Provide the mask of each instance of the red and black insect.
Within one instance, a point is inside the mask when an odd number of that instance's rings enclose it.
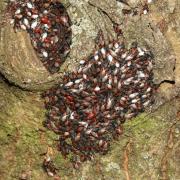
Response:
[[[49,156],[47,158],[46,156],[43,162],[43,166],[44,172],[45,170],[48,175],[49,176],[53,177],[54,176],[57,174],[57,170],[58,170],[55,166],[53,162]]]

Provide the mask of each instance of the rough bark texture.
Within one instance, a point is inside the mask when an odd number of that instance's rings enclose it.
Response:
[[[0,32],[0,71],[5,78],[1,77],[0,84],[0,141],[1,145],[0,154],[0,179],[50,179],[42,169],[42,162],[47,149],[59,170],[57,175],[62,179],[103,179],[107,180],[126,179],[179,179],[180,173],[180,104],[179,90],[180,86],[180,17],[179,11],[180,7],[178,0],[153,1],[149,6],[150,12],[146,15],[130,17],[122,14],[122,8],[131,8],[115,0],[104,0],[100,1],[92,0],[70,0],[64,2],[67,7],[73,23],[72,27],[73,31],[73,41],[70,55],[58,74],[53,76],[50,76],[37,58],[31,46],[29,38],[25,32],[14,33],[11,27],[6,24],[1,27]],[[97,156],[93,162],[87,162],[78,170],[73,169],[68,159],[64,160],[60,154],[56,151],[56,144],[57,136],[43,128],[42,122],[45,118],[45,112],[39,90],[45,89],[61,80],[62,73],[71,70],[75,67],[79,60],[85,57],[94,49],[95,43],[95,39],[99,30],[102,29],[107,41],[115,36],[112,21],[121,24],[124,39],[128,47],[135,40],[142,46],[146,46],[151,49],[155,57],[155,66],[154,71],[155,77],[154,81],[161,84],[158,90],[155,105],[150,110],[136,118],[129,121],[124,124],[124,134],[116,141],[112,142],[112,147],[110,152],[105,156]],[[137,0],[129,0],[130,7],[142,7],[142,3]],[[3,2],[0,2],[1,11],[4,6]],[[25,89],[32,90],[36,90],[36,92],[25,91]],[[10,82],[18,86],[11,85]]]

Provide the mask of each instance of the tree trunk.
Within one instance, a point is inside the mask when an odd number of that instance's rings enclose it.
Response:
[[[95,0],[65,0],[63,2],[67,8],[72,21],[73,40],[70,54],[58,73],[54,75],[50,75],[42,65],[36,55],[32,47],[28,36],[26,32],[21,32],[15,33],[7,22],[0,27],[0,71],[1,75],[0,82],[0,140],[1,144],[0,155],[0,179],[33,179],[38,180],[50,179],[42,169],[42,164],[45,154],[49,153],[55,164],[58,169],[57,179],[103,179],[107,180],[130,179],[175,179],[179,180],[180,174],[180,103],[180,14],[179,12],[180,6],[177,0],[162,0],[153,1],[148,4],[149,8],[148,14],[143,13],[143,6],[145,2],[131,0],[127,1],[129,6],[121,2],[114,0],[103,0],[99,1]],[[68,158],[65,160],[57,150],[56,146],[58,137],[53,133],[43,127],[43,122],[45,119],[45,110],[41,93],[42,91],[59,82],[64,72],[72,71],[81,59],[87,56],[93,51],[97,34],[100,28],[103,32],[107,42],[116,37],[113,28],[113,23],[120,24],[123,34],[123,38],[127,47],[136,40],[140,46],[149,48],[152,52],[154,56],[154,82],[161,85],[156,94],[155,103],[151,109],[124,124],[124,134],[116,141],[112,142],[111,150],[107,155],[103,156],[98,155],[92,162],[84,163],[79,170],[74,170]],[[122,14],[122,9],[137,10],[138,14],[133,16]],[[0,2],[1,15],[5,6],[4,2]],[[4,22],[4,17],[0,16],[0,20]]]

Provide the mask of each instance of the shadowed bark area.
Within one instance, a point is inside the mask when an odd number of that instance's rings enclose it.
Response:
[[[104,179],[138,179],[178,179],[180,175],[179,167],[180,163],[180,99],[179,95],[180,81],[180,16],[179,9],[180,4],[176,0],[154,1],[149,5],[149,11],[147,15],[144,14],[132,16],[123,14],[121,9],[128,9],[137,7],[138,12],[142,10],[144,4],[139,1],[128,0],[129,6],[114,0],[107,0],[99,1],[91,0],[87,1],[81,0],[62,1],[68,7],[68,11],[72,21],[73,41],[70,54],[62,68],[58,74],[53,76],[49,75],[36,57],[29,41],[29,38],[25,32],[14,33],[11,27],[7,25],[1,27],[0,44],[0,71],[3,76],[0,80],[0,142],[1,146],[0,153],[0,179],[50,179],[42,169],[42,163],[46,153],[48,152],[58,169],[57,179]],[[126,45],[129,46],[133,41],[137,41],[143,47],[147,47],[153,52],[155,64],[154,71],[155,77],[154,81],[160,86],[157,92],[154,106],[148,111],[129,121],[124,124],[124,134],[116,141],[112,142],[111,151],[105,156],[96,156],[93,162],[85,162],[79,170],[74,170],[69,160],[70,156],[65,160],[57,151],[56,145],[58,137],[43,127],[42,123],[45,118],[45,109],[39,91],[46,89],[61,80],[62,73],[66,71],[72,71],[81,59],[85,57],[93,51],[95,44],[95,39],[99,30],[101,28],[107,41],[116,36],[113,30],[113,22],[120,24]],[[0,8],[4,7],[4,3],[0,2]],[[14,51],[15,46],[18,50]]]

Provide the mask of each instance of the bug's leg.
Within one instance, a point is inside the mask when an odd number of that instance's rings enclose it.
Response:
[[[122,29],[121,29],[119,24],[115,23],[114,22],[113,27],[115,32],[117,36],[117,38],[123,35]]]
[[[105,41],[103,33],[102,29],[101,31],[100,29],[95,40],[95,49],[101,48],[105,46]]]

